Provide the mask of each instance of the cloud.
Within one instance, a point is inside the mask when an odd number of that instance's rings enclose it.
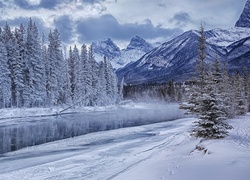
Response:
[[[41,8],[49,9],[53,9],[59,4],[65,1],[66,0],[41,0],[40,4],[38,6]]]
[[[23,9],[33,9],[34,7],[26,0],[14,0],[14,4],[15,4],[19,7]]]
[[[79,34],[80,41],[87,42],[85,41],[89,42],[106,37],[109,37],[116,40],[128,40],[132,37],[136,35],[138,35],[146,39],[153,39],[161,37],[165,37],[165,39],[166,39],[173,35],[176,31],[180,32],[180,29],[167,29],[160,27],[162,26],[155,27],[150,20],[147,20],[144,24],[132,23],[120,24],[112,15],[106,14],[108,15],[103,15],[97,18],[93,18],[83,19],[77,22],[77,31]]]
[[[3,27],[6,23],[6,22],[12,27],[19,27],[21,23],[27,28],[28,24],[28,23],[30,19],[29,17],[20,17],[18,18],[12,19],[0,20],[0,26]],[[40,35],[41,33],[48,34],[49,30],[48,28],[44,26],[44,23],[42,19],[35,17],[33,17],[32,20],[36,25],[38,28]]]
[[[182,27],[182,28],[186,26],[187,24],[192,22],[192,20],[188,13],[183,11],[181,12],[179,12],[174,15],[173,18],[172,18],[168,21],[175,24],[175,26]]]
[[[27,10],[33,10],[42,8],[47,9],[55,9],[59,4],[64,3],[72,3],[72,1],[68,0],[41,0],[39,4],[36,5],[32,4],[27,0],[14,0],[14,4],[18,6],[19,8]]]
[[[54,23],[56,27],[59,31],[61,35],[61,37],[60,35],[62,41],[66,43],[71,43],[72,41],[72,40],[74,33],[73,34],[74,28],[73,29],[74,25],[72,20],[71,20],[69,16],[65,15],[63,16],[61,16],[54,20]]]

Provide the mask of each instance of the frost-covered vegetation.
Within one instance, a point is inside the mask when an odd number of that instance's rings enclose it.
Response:
[[[67,58],[63,55],[62,48],[62,44],[60,40],[60,34],[58,30],[50,31],[48,38],[39,36],[39,30],[31,18],[26,29],[23,24],[13,30],[12,31],[7,22],[3,28],[0,28],[0,108],[17,107],[48,107],[62,105],[66,105],[70,106],[75,104],[88,106],[113,104],[117,102],[118,98],[118,91],[117,87],[116,76],[109,60],[104,58],[103,62],[97,63],[93,55],[92,47],[87,48],[85,44],[82,45],[80,52],[76,46],[69,50],[69,57]]]
[[[228,129],[233,128],[224,120],[234,117],[238,115],[242,115],[246,114],[249,110],[250,94],[249,77],[245,68],[244,73],[240,72],[234,75],[229,76],[225,67],[222,69],[217,57],[212,64],[207,62],[206,44],[206,40],[203,27],[202,25],[199,32],[200,34],[199,39],[198,52],[198,56],[196,64],[197,68],[197,76],[189,83],[187,95],[187,103],[183,103],[181,106],[182,109],[186,109],[188,113],[195,114],[197,115],[198,119],[195,124],[192,134],[197,137],[208,139],[214,139],[226,137],[228,133]]]

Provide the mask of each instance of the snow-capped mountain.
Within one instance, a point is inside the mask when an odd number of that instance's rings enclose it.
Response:
[[[249,14],[250,10],[250,0],[247,0],[246,4],[245,5],[244,9],[239,19],[236,23],[235,26],[238,27],[245,27],[250,28],[250,12]]]
[[[104,55],[105,56],[110,59],[111,62],[114,68],[117,69],[121,68],[130,63],[139,59],[145,54],[154,48],[153,47],[153,46],[142,38],[138,36],[134,36],[131,40],[129,44],[126,49],[119,50],[121,49],[109,38],[106,39],[101,41],[92,43],[95,58],[98,62],[103,60]]]
[[[165,43],[146,54],[142,58],[135,62],[128,65],[122,69],[118,70],[117,74],[120,80],[123,76],[126,83],[136,84],[140,83],[151,82],[165,82],[172,79],[176,81],[182,81],[187,79],[194,75],[195,69],[195,65],[197,54],[197,48],[198,32],[194,30],[191,30]],[[242,57],[244,59],[241,55],[247,55],[247,53],[250,53],[250,44],[249,39],[250,33],[250,29],[246,28],[231,28],[226,30],[220,29],[215,29],[205,32],[207,40],[207,47],[208,59],[211,63],[217,55],[219,56],[221,61],[228,61],[230,69],[235,69],[242,66],[247,64],[243,63],[244,62],[239,63],[238,57]]]
[[[120,81],[124,77],[125,83],[134,84],[152,82],[165,82],[170,80],[181,81],[189,79],[195,72],[195,65],[197,56],[198,36],[199,36],[198,31],[190,30],[171,40],[150,51],[137,61],[128,65],[121,69],[117,70],[117,74]],[[227,63],[230,72],[241,70],[246,66],[250,71],[250,0],[248,0],[242,13],[234,28],[226,29],[215,29],[207,31],[205,33],[207,45],[207,58],[209,62],[212,62],[217,55],[221,61]]]
[[[153,49],[153,46],[142,38],[138,36],[136,36],[132,38],[129,44],[125,50],[125,51],[134,50],[140,50],[146,53]]]
[[[96,60],[99,61],[103,60],[104,55],[105,56],[110,59],[114,59],[116,57],[121,56],[121,51],[119,47],[109,38],[96,42],[93,42],[92,45],[93,50]]]

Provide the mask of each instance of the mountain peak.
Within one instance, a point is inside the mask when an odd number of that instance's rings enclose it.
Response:
[[[113,42],[111,38],[106,38],[102,40],[97,42],[92,43],[93,49],[94,52],[98,54],[105,55],[107,58],[112,59],[115,57],[120,56],[120,48]]]
[[[131,49],[141,50],[145,52],[145,53],[151,51],[153,48],[153,46],[145,40],[139,36],[135,36],[133,37],[132,37],[130,42],[126,49],[127,50],[133,50]]]
[[[241,15],[240,16],[239,20],[236,22],[235,27],[239,27],[250,28],[250,0],[247,0],[246,4],[245,5],[244,9]]]

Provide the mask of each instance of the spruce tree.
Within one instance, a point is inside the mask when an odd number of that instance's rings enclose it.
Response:
[[[6,48],[0,39],[0,108],[5,108],[10,107],[11,93],[11,84],[10,73],[7,61],[7,52]]]
[[[213,70],[209,69],[209,64],[206,63],[206,40],[203,26],[201,26],[199,33],[200,33],[198,45],[198,57],[196,62],[197,68],[197,77],[193,81],[193,86],[191,86],[189,92],[190,94],[187,105],[181,106],[182,109],[186,109],[190,113],[197,115],[197,121],[195,121],[194,128],[191,134],[199,138],[212,139],[222,138],[226,136],[228,132],[227,130],[231,128],[224,120],[226,119],[226,115],[223,109],[223,102],[221,98],[222,93],[219,85],[220,85],[222,77],[219,68],[218,58],[217,60],[216,58]]]

